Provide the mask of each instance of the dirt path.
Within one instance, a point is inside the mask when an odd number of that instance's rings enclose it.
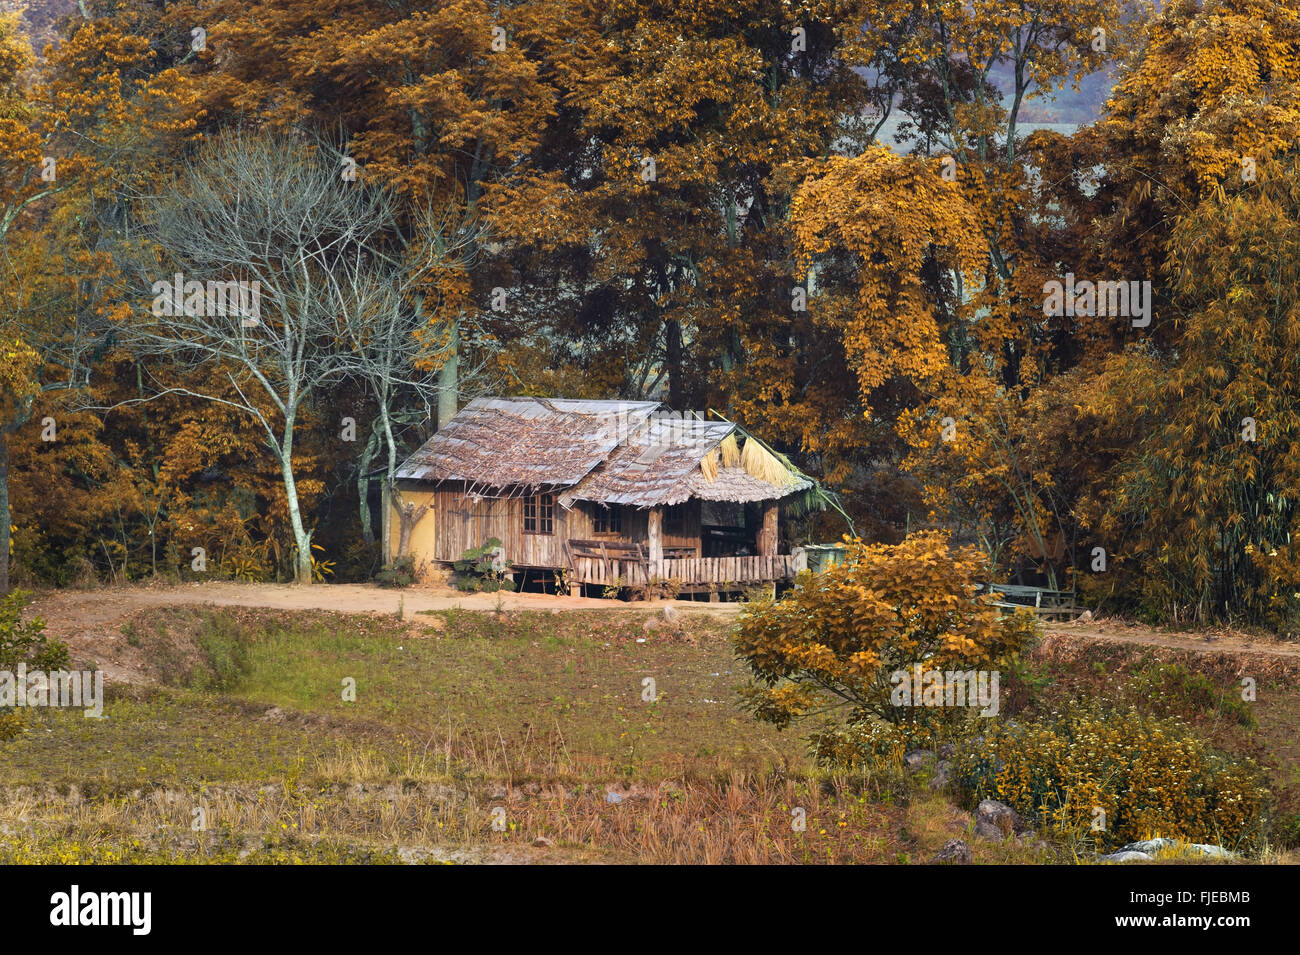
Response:
[[[288,610],[395,615],[400,609],[406,618],[420,611],[462,609],[490,612],[498,609],[558,611],[586,610],[660,612],[667,603],[684,610],[731,616],[739,610],[740,604],[681,601],[657,601],[653,603],[626,603],[596,598],[567,597],[529,593],[467,594],[445,587],[414,587],[396,591],[358,583],[304,587],[222,581],[162,587],[112,587],[89,591],[51,591],[40,594],[23,616],[42,616],[48,633],[67,644],[74,665],[96,664],[109,682],[142,683],[148,681],[120,629],[134,618],[146,619],[152,608],[191,606],[233,606]]]
[[[498,594],[464,594],[446,587],[416,587],[398,591],[359,584],[324,585],[301,588],[289,585],[211,582],[163,587],[115,587],[89,591],[52,591],[40,594],[26,614],[43,616],[49,633],[68,644],[74,665],[97,664],[110,682],[142,683],[148,681],[137,662],[139,654],[129,647],[121,631],[124,624],[135,618],[147,619],[150,608],[186,606],[230,606],[395,615],[400,607],[405,617],[421,611],[459,608],[482,611],[507,610],[626,610],[659,613],[667,602],[683,610],[730,616],[738,612],[741,604],[680,601],[645,603],[622,603],[602,599],[505,592]],[[1119,621],[1105,620],[1082,623],[1047,623],[1047,633],[1090,640],[1165,647],[1194,652],[1256,654],[1289,659],[1300,658],[1300,644],[1264,641],[1228,631],[1177,632],[1156,630]]]
[[[1230,630],[1208,630],[1187,632],[1160,630],[1116,620],[1103,620],[1084,623],[1050,623],[1045,626],[1048,633],[1072,636],[1090,640],[1164,647],[1199,653],[1251,654],[1296,659],[1300,659],[1300,644],[1256,638]]]

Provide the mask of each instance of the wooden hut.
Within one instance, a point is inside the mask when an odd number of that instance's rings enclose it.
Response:
[[[408,537],[412,557],[447,565],[494,537],[502,542],[505,560],[516,575],[560,576],[571,586],[644,586],[656,580],[676,582],[684,593],[723,593],[790,579],[805,566],[801,550],[781,545],[781,506],[815,493],[815,484],[733,423],[674,414],[659,403],[529,398],[480,398],[471,402],[398,468],[396,486],[407,509],[423,515]]]

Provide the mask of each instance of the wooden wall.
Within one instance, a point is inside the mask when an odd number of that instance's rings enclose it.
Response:
[[[412,553],[417,559],[426,558],[448,563],[459,559],[465,550],[482,546],[489,538],[495,537],[503,542],[507,560],[518,565],[536,567],[567,567],[564,544],[569,539],[595,539],[594,516],[599,505],[578,501],[569,511],[556,504],[554,508],[553,534],[548,535],[523,533],[523,502],[521,497],[470,499],[457,487],[433,490],[431,512],[418,526],[412,540]],[[689,501],[684,505],[685,511],[681,533],[664,533],[665,547],[693,547],[698,556],[700,545],[700,501]],[[648,536],[648,510],[624,505],[622,509],[622,532],[616,535],[598,535],[604,540],[645,543]],[[409,500],[419,484],[404,492]],[[393,543],[397,540],[396,521],[394,517]]]
[[[596,534],[594,530],[594,518],[600,509],[600,505],[587,502],[576,502],[569,516],[570,537],[577,539],[604,539],[616,541],[645,543],[648,539],[648,527],[649,509],[622,506],[622,530],[620,534]],[[694,547],[698,555],[700,544],[700,503],[697,499],[685,502],[681,532],[673,534],[664,532],[663,543],[666,547]]]
[[[563,543],[570,536],[567,513],[557,504],[554,508],[552,534],[524,533],[523,528],[523,502],[520,497],[471,499],[458,490],[439,490],[435,492],[434,511],[435,533],[434,559],[448,563],[459,559],[465,550],[482,546],[489,539],[495,537],[502,542],[507,560],[524,566],[557,567],[566,566]]]

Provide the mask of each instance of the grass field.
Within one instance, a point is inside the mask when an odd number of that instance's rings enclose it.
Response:
[[[0,861],[367,861],[924,862],[950,838],[969,838],[970,815],[901,773],[849,781],[814,770],[799,736],[757,723],[736,707],[736,689],[745,679],[729,651],[728,622],[700,612],[646,631],[644,614],[632,612],[437,612],[409,619],[270,611],[177,609],[156,613],[125,631],[129,642],[147,652],[157,685],[111,691],[102,721],[58,710],[25,710],[25,732],[0,747]],[[1281,741],[1298,700],[1294,691],[1270,690],[1256,729],[1173,694],[1168,706],[1190,710],[1234,749],[1277,745],[1285,757],[1272,768],[1283,789],[1295,787],[1294,740]],[[1098,659],[1082,663],[1048,655],[1018,684],[1021,706],[1049,705],[1075,675],[1094,691],[1119,694],[1155,662]],[[977,861],[1072,861],[1068,845],[971,842]],[[355,702],[344,700],[347,681],[355,681]],[[802,808],[806,827],[791,824]]]

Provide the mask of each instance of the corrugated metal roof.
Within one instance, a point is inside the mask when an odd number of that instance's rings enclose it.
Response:
[[[530,487],[568,488],[558,499],[567,508],[577,500],[644,507],[674,505],[690,499],[742,502],[776,499],[812,486],[806,479],[780,488],[738,467],[719,467],[716,479],[709,482],[699,465],[702,459],[737,428],[732,422],[700,420],[671,414],[659,414],[661,403],[528,398],[479,398],[471,402],[397,470],[397,479],[429,481],[462,481],[479,489]]]

